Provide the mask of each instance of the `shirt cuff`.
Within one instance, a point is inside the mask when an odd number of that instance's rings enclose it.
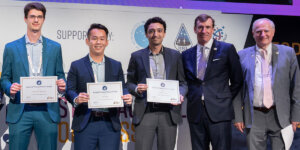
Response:
[[[73,101],[74,107],[76,108],[79,104],[78,105],[75,101],[78,97],[78,96],[74,98]]]
[[[139,93],[138,94],[137,88],[136,86],[135,91],[135,92],[138,96],[142,97],[144,95]]]

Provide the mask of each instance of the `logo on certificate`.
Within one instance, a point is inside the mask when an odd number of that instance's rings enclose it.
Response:
[[[40,81],[39,79],[36,83],[37,85],[41,85],[42,83],[41,79]]]
[[[107,86],[103,86],[102,89],[104,91],[106,91],[107,90]]]
[[[161,83],[161,87],[165,87],[165,83]]]

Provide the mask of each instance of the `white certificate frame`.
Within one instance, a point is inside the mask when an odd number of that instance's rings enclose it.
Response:
[[[147,78],[146,81],[148,87],[147,90],[147,102],[164,103],[170,103],[168,104],[175,103],[180,103],[180,102],[179,81],[175,80],[171,80],[153,79]]]
[[[20,102],[23,103],[51,103],[58,102],[57,91],[57,86],[56,82],[57,80],[57,76],[39,76],[37,77],[20,77],[21,90],[20,91]]]
[[[87,83],[87,92],[89,95],[88,108],[109,108],[124,107],[124,103],[122,98],[121,97],[123,94],[122,82],[120,81],[116,81],[118,82],[103,82],[91,83]]]

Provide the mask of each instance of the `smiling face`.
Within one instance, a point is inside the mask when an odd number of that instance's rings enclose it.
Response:
[[[163,25],[159,23],[151,23],[148,28],[147,30],[146,37],[148,38],[149,44],[149,45],[154,46],[162,45],[162,42],[165,36],[165,31]]]
[[[257,44],[259,48],[266,49],[267,46],[272,42],[275,32],[275,28],[273,27],[272,26],[270,21],[266,20],[259,20],[253,24],[253,31],[252,29],[253,38],[255,39],[256,43]]]
[[[41,29],[45,19],[42,11],[35,9],[31,9],[28,13],[27,17],[24,18],[24,20],[27,25],[27,30],[28,32],[32,32],[36,33],[37,32],[41,32]]]
[[[101,29],[100,29],[95,28],[91,30],[90,33],[89,37],[86,39],[86,43],[89,47],[90,53],[92,56],[102,56],[104,55],[104,51],[106,47],[108,44],[107,36],[105,31]]]
[[[197,39],[199,44],[204,45],[212,38],[213,32],[214,30],[213,23],[212,19],[208,18],[206,21],[202,22],[201,22],[198,20],[195,27],[194,26],[194,31],[197,35]]]

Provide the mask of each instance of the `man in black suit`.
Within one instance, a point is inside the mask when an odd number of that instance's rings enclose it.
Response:
[[[127,72],[127,83],[129,91],[132,94],[136,97],[135,99],[133,115],[133,123],[135,126],[135,136],[136,141],[135,146],[135,150],[152,150],[153,141],[156,134],[157,136],[158,142],[158,150],[173,150],[175,146],[176,140],[177,125],[182,122],[181,111],[181,104],[167,104],[147,102],[147,92],[146,78],[150,78],[168,80],[179,80],[179,89],[181,102],[183,101],[183,97],[186,93],[187,89],[183,69],[181,56],[179,52],[163,46],[162,43],[166,30],[166,23],[160,17],[155,17],[147,20],[144,26],[146,36],[149,42],[149,46],[145,48],[132,53]]]
[[[232,100],[236,95],[242,84],[242,75],[240,62],[235,47],[231,44],[214,40],[212,36],[214,31],[214,20],[210,15],[202,14],[195,19],[194,26],[194,31],[197,36],[198,44],[195,46],[183,52],[182,56],[183,60],[184,69],[188,85],[188,92],[187,97],[188,101],[187,106],[187,114],[190,130],[193,150],[209,150],[209,143],[211,142],[213,149],[220,150],[231,150],[231,121],[234,117],[234,113],[232,104]]]
[[[100,82],[106,82],[121,81],[123,84],[123,94],[122,98],[126,104],[131,104],[132,100],[132,96],[128,92],[125,85],[123,72],[121,63],[104,55],[104,51],[108,43],[108,29],[104,26],[100,24],[92,24],[87,33],[86,43],[89,47],[89,54],[81,59],[72,62],[67,79],[67,97],[75,103],[75,112],[73,117],[72,128],[74,131],[74,146],[75,150],[95,150],[97,146],[99,150],[119,150],[121,125],[120,124],[119,115],[116,108],[97,108],[89,109],[88,106],[89,95],[87,93],[87,83]]]

